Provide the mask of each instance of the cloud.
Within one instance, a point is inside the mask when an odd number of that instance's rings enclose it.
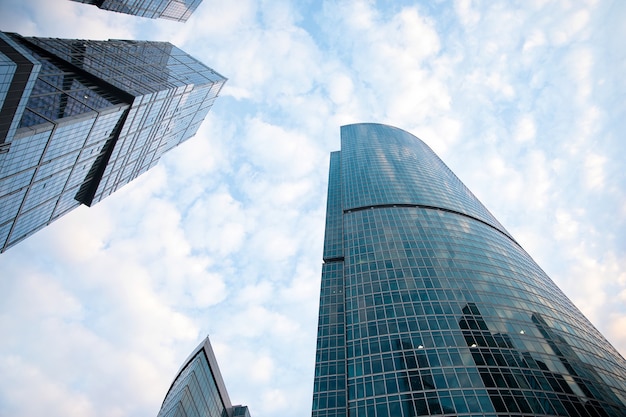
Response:
[[[68,391],[64,386],[60,385],[56,377],[43,374],[38,368],[16,356],[8,356],[0,358],[0,371],[3,376],[0,386],[0,413],[7,415],[39,415],[76,417],[81,416],[87,417],[96,415],[96,407],[84,393]],[[32,400],[33,393],[37,393],[37,401]]]
[[[612,336],[612,340],[613,344],[618,351],[623,352],[626,350],[626,332],[622,329],[626,329],[626,316],[618,314],[613,314],[609,317],[607,329]]]
[[[227,325],[230,328],[222,330],[233,334],[234,332],[241,337],[248,337],[252,338],[267,334],[279,337],[288,337],[295,332],[300,331],[298,323],[285,315],[259,305],[252,305],[243,309],[238,313],[232,317]]]
[[[298,17],[289,3],[257,5],[254,1],[243,1],[234,6],[207,5],[199,9],[199,13],[183,26],[163,26],[160,32],[162,36],[180,46],[193,55],[205,56],[207,64],[213,67],[229,79],[223,94],[240,99],[247,99],[259,103],[271,98],[275,100],[286,95],[304,94],[312,88],[320,59],[316,46],[307,32],[295,24]],[[202,43],[195,41],[200,38],[204,39]]]
[[[545,45],[547,41],[544,32],[537,30],[532,30],[529,35],[525,37],[525,40],[522,49],[524,53],[530,52],[537,48],[539,48]]]
[[[110,39],[132,39],[136,37],[136,22],[132,16],[116,13],[107,12],[90,5],[82,5],[76,2],[64,1],[54,3],[44,0],[34,0],[26,3],[15,0],[4,0],[1,6],[0,23],[4,31],[13,31],[25,36],[34,36],[68,38],[91,39],[103,40]],[[71,21],[71,25],[66,24]]]
[[[302,177],[308,174],[318,165],[323,157],[318,146],[305,135],[299,132],[287,130],[279,126],[273,125],[256,118],[247,123],[246,141],[244,147],[247,159],[259,168],[275,176],[290,178],[295,177]]]
[[[240,202],[236,201],[226,189],[222,188],[215,193],[197,199],[188,210],[185,220],[185,232],[194,248],[205,248],[212,253],[223,256],[236,252],[240,249],[246,235],[247,222]]]
[[[274,368],[274,364],[272,360],[269,356],[264,356],[252,363],[252,367],[250,369],[250,377],[255,381],[263,383],[266,383],[270,381],[273,375]]]
[[[585,164],[584,164],[586,173],[585,178],[585,185],[589,188],[593,189],[602,188],[605,182],[605,177],[604,168],[607,162],[607,158],[603,156],[593,153],[589,153],[585,158]]]
[[[262,411],[266,413],[273,413],[285,408],[288,403],[288,395],[282,390],[276,389],[264,391],[262,397],[264,406]]]
[[[353,89],[354,93],[361,105],[369,105],[369,110],[362,116],[369,117],[373,114],[390,115],[391,122],[409,120],[413,123],[417,120],[422,120],[430,114],[449,108],[449,96],[443,82],[433,75],[433,65],[438,65],[437,60],[433,63],[426,61],[431,58],[435,58],[440,49],[440,40],[432,22],[421,14],[417,8],[404,8],[392,16],[383,16],[365,1],[339,4],[336,8],[325,10],[325,29],[330,32],[336,27],[343,27],[344,36],[334,40],[349,58],[348,65],[353,72],[352,80],[358,80]]]
[[[534,140],[536,133],[536,126],[532,116],[528,115],[524,115],[518,119],[515,129],[513,137],[515,141],[522,142],[528,142]]]
[[[550,36],[552,43],[556,45],[562,45],[566,43],[571,42],[576,38],[586,38],[585,34],[581,32],[588,27],[588,25],[590,18],[590,14],[588,10],[582,9],[574,9],[565,14],[559,24],[554,26],[551,31]]]
[[[84,310],[81,302],[71,293],[66,290],[59,282],[49,280],[47,274],[26,267],[27,271],[23,279],[18,281],[8,280],[4,282],[3,291],[7,294],[13,294],[13,297],[7,300],[3,307],[8,311],[15,311],[23,319],[32,320],[42,316],[47,317],[61,317],[68,321],[81,320],[84,315]],[[30,305],[30,309],[24,310],[20,307]],[[18,272],[5,271],[9,276]]]
[[[354,86],[353,82],[350,77],[344,74],[339,74],[336,76],[331,78],[329,82],[329,87],[328,87],[330,99],[336,104],[340,105],[344,105],[348,103],[353,97]]]
[[[569,240],[574,238],[578,235],[579,223],[574,219],[572,217],[571,213],[564,210],[558,210],[556,214],[556,218],[557,222],[555,226],[556,232],[555,237],[560,240]]]
[[[467,27],[471,27],[477,24],[480,20],[480,13],[471,7],[471,3],[472,4],[471,0],[456,0],[454,6],[455,6],[455,10],[462,24]]]

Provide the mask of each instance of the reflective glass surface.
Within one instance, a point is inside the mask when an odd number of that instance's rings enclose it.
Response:
[[[158,417],[176,417],[180,416],[197,417],[229,417],[227,409],[222,401],[215,381],[203,350],[201,350],[178,376],[167,395],[159,412]]]
[[[22,117],[19,127],[29,127],[49,121],[54,121],[69,117],[107,108],[124,102],[123,98],[109,93],[95,82],[91,82],[62,61],[36,52],[31,50],[31,54],[41,65],[41,69],[27,103],[28,112]]]
[[[0,53],[0,109],[3,104],[9,90],[12,79],[17,69],[17,65],[11,59],[1,52]]]
[[[250,417],[250,414],[247,406],[242,406],[238,405],[233,407],[233,412],[232,417]]]
[[[203,0],[72,0],[77,2],[95,5],[102,9],[114,11],[133,15],[151,18],[162,18],[184,22],[188,19],[202,1]]]
[[[159,412],[157,417],[250,417],[248,407],[241,405],[232,406],[213,351],[208,336],[192,353],[184,363],[170,387]]]
[[[30,65],[33,69],[31,79],[23,79],[21,93],[26,99],[8,115],[0,114],[0,122],[6,118],[6,130],[9,134],[0,151],[0,252],[4,250],[81,204],[93,205],[157,164],[163,154],[194,135],[207,114],[225,81],[223,77],[169,43],[141,41],[93,41],[40,38],[25,38],[15,34],[2,34],[0,48],[15,57],[26,57],[20,61],[22,66]],[[6,79],[4,90],[16,89],[11,74],[15,72],[9,55],[3,53],[1,57]]]
[[[626,416],[626,362],[512,238],[422,141],[399,129],[375,124],[361,124],[342,127],[342,150],[331,157],[327,221],[320,305],[313,416],[365,416],[369,417],[437,415],[460,416]]]

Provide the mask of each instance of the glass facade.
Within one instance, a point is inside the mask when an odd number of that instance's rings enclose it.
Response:
[[[163,18],[176,21],[185,22],[196,9],[203,0],[72,0],[77,2],[94,5],[102,9],[133,15],[150,18]]]
[[[356,124],[341,127],[341,151],[331,153],[312,416],[317,417],[401,417],[435,415],[458,416],[626,416],[626,362],[451,171],[421,140],[399,129],[379,124]]]
[[[239,405],[232,406],[222,378],[213,352],[208,337],[192,352],[183,365],[167,393],[157,417],[250,417],[248,407]]]
[[[27,38],[14,34],[0,33],[0,99],[0,191],[0,252],[5,250],[81,204],[91,206],[156,165],[163,154],[194,135],[207,114],[226,80],[220,75],[169,43],[141,41],[95,41],[39,38]]]

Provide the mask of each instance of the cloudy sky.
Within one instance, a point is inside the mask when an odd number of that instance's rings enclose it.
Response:
[[[73,38],[166,40],[172,42],[230,79],[196,137],[169,153],[157,167],[94,207],[82,207],[0,256],[0,416],[96,417],[155,416],[179,365],[204,336],[209,334],[233,403],[248,404],[254,417],[310,415],[329,151],[339,149],[339,125],[357,122],[379,122],[395,125],[420,137],[435,150],[624,356],[626,352],[626,63],[626,1],[437,1],[205,0],[186,24],[126,16],[64,0],[0,0],[0,29],[26,35]]]

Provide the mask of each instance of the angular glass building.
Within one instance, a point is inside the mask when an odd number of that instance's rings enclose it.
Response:
[[[191,354],[184,363],[170,387],[157,417],[250,417],[248,407],[240,405],[232,405],[227,392],[214,354],[208,336]]]
[[[91,206],[156,165],[161,155],[194,135],[207,114],[227,79],[169,43],[125,40],[97,41],[20,37],[20,35],[0,32],[0,253],[81,204]]]
[[[155,19],[162,18],[181,22],[185,22],[196,9],[203,0],[73,0],[73,1],[97,6],[101,9],[106,10]]]
[[[312,416],[317,417],[404,417],[438,415],[462,416],[626,416],[626,362],[477,199],[423,142],[401,129],[377,124],[356,124],[341,127],[341,151],[331,153]]]

